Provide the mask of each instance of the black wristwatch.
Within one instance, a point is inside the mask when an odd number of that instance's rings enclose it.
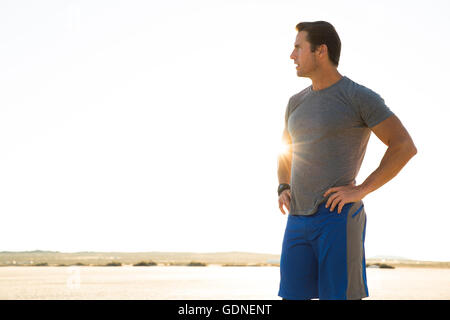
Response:
[[[291,190],[290,189],[290,185],[288,184],[280,184],[278,187],[278,196],[280,196],[283,191],[287,189]]]

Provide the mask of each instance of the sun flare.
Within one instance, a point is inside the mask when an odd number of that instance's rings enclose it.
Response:
[[[281,141],[278,146],[278,155],[285,155],[289,152],[290,148],[289,144],[284,142],[285,141]]]

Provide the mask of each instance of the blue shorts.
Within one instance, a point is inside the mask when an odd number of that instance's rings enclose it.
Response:
[[[280,283],[278,296],[290,300],[304,300],[316,298],[330,300],[336,300],[359,299],[368,297],[364,246],[366,222],[366,216],[362,200],[345,204],[339,215],[337,205],[332,213],[329,208],[325,208],[326,201],[321,203],[316,213],[309,216],[289,215],[286,226],[282,247],[280,263]]]

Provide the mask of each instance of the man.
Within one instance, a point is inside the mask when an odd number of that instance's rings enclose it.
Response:
[[[310,78],[313,84],[291,97],[286,110],[283,138],[289,149],[278,157],[279,207],[283,215],[285,206],[289,213],[284,236],[280,264],[280,285],[278,295],[284,299],[361,299],[369,296],[366,279],[364,245],[366,217],[363,198],[392,179],[417,152],[414,143],[398,118],[385,104],[383,99],[378,94],[342,75],[337,70],[340,55],[341,43],[335,28],[328,21],[302,22],[296,26],[297,34],[293,51],[290,57],[296,64],[297,76]],[[363,160],[370,135],[372,131],[388,148],[378,168],[361,184],[357,186],[355,180]]]

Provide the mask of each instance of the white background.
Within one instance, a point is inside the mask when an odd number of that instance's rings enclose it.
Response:
[[[0,1],[0,211],[1,217],[0,250],[115,251],[183,251],[198,252],[243,251],[279,254],[287,216],[282,215],[277,204],[277,158],[288,98],[311,84],[310,79],[297,77],[294,63],[289,58],[296,35],[295,25],[301,21],[326,20],[334,25],[342,41],[339,72],[379,93],[408,130],[419,151],[395,178],[363,199],[368,217],[366,240],[366,256],[388,255],[427,260],[450,261],[449,211],[447,205],[449,173],[448,132],[449,104],[448,96],[450,9],[448,1],[232,1]],[[378,167],[386,148],[373,133],[357,181],[358,185]]]

